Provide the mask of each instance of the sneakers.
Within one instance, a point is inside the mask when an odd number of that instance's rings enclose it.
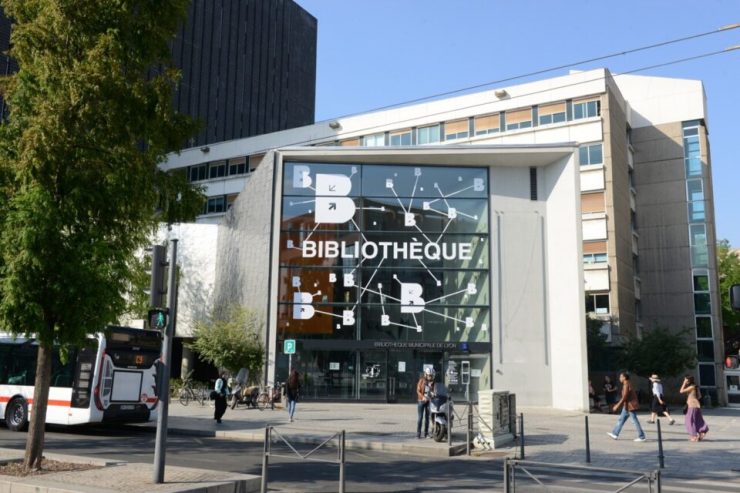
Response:
[[[655,422],[654,420],[647,420],[647,423],[652,424],[656,423]]]
[[[614,440],[617,440],[618,438],[618,436],[610,432],[606,432],[607,436],[608,436]]]
[[[646,441],[646,437],[639,437],[632,440],[635,442],[644,442]]]
[[[670,419],[669,424],[670,425],[674,425],[675,421],[675,419]]]

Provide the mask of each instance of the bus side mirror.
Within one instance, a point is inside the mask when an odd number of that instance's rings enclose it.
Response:
[[[740,311],[740,284],[736,284],[731,286],[729,291],[730,297],[730,304],[732,309],[736,311]]]

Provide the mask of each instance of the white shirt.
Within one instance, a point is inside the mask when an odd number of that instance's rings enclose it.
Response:
[[[654,381],[652,385],[652,391],[653,395],[658,396],[662,396],[663,394],[663,387],[661,383],[656,381]]]

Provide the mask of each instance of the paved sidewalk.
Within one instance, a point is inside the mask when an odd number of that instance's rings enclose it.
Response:
[[[382,450],[428,456],[446,456],[450,454],[446,443],[437,443],[430,439],[416,439],[416,404],[319,403],[302,401],[297,408],[295,422],[290,424],[285,410],[228,409],[222,424],[217,425],[212,418],[213,409],[207,406],[171,404],[169,425],[173,433],[210,435],[222,438],[263,442],[265,426],[272,425],[281,434],[295,441],[314,441],[327,438],[337,431],[346,430],[347,448]],[[665,462],[664,474],[671,478],[716,479],[740,483],[740,409],[719,408],[703,410],[710,430],[705,441],[694,443],[688,441],[680,410],[676,416],[676,425],[669,426],[667,420],[661,421]],[[524,415],[526,459],[545,462],[585,464],[585,422],[583,413],[539,408],[519,408]],[[656,425],[647,423],[648,413],[640,413],[640,420],[649,440],[641,443],[633,442],[636,433],[630,420],[626,423],[618,440],[614,441],[606,435],[616,421],[616,415],[589,414],[591,458],[593,466],[646,471],[658,468],[658,447]],[[465,425],[456,421],[453,431],[453,444],[464,449]],[[491,456],[519,456],[519,445],[514,444],[497,450]],[[462,415],[465,407],[459,404],[457,411]]]
[[[449,455],[447,444],[416,438],[416,408],[415,404],[319,403],[303,402],[298,404],[295,423],[289,423],[287,413],[281,409],[262,411],[242,408],[227,411],[222,424],[217,425],[212,418],[213,408],[190,404],[187,408],[175,402],[170,406],[170,433],[211,436],[226,439],[263,442],[265,426],[272,426],[291,442],[318,443],[345,429],[347,447],[431,456]],[[259,478],[254,476],[227,477],[224,473],[168,466],[165,485],[151,485],[151,464],[109,463],[106,468],[84,472],[51,474],[18,480],[0,476],[0,493],[32,492],[57,493],[73,491],[89,493],[202,491],[206,492],[237,491],[255,491],[259,486]],[[663,440],[665,459],[664,477],[669,480],[681,480],[690,491],[714,491],[713,485],[721,485],[723,491],[740,491],[740,409],[703,410],[710,430],[706,441],[695,443],[689,442],[679,413],[676,425],[670,426],[663,420]],[[523,408],[526,460],[585,465],[585,429],[583,413],[556,411],[549,409]],[[658,444],[656,440],[656,425],[646,424],[647,415],[643,413],[640,418],[649,440],[644,443],[632,442],[637,433],[628,421],[617,442],[606,436],[616,420],[616,415],[589,414],[592,466],[648,472],[658,467]],[[516,457],[519,453],[519,445],[513,444],[476,458],[454,457],[449,460],[493,460],[492,467],[501,467],[500,457]],[[456,424],[453,442],[464,448],[464,426]],[[242,481],[245,489],[234,490],[234,481]],[[154,431],[155,423],[137,425]],[[460,405],[457,410],[462,414],[464,406]],[[48,458],[55,458],[49,450]]]
[[[132,463],[102,459],[58,454],[45,452],[44,456],[50,460],[97,465],[102,467],[83,471],[58,472],[20,478],[0,475],[0,493],[147,493],[151,492],[162,493],[248,493],[260,491],[260,477],[258,476],[179,467],[168,465],[165,469],[165,475],[163,484],[152,483],[153,464]],[[23,458],[23,450],[7,449],[0,449],[0,462]]]

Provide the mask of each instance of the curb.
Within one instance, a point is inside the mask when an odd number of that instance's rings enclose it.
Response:
[[[345,444],[347,450],[365,450],[391,452],[412,455],[430,457],[450,457],[464,455],[466,450],[466,443],[449,446],[428,447],[399,442],[390,442],[380,441],[364,438],[360,434],[359,438],[346,439]],[[198,430],[187,428],[168,428],[168,434],[175,436],[186,436],[205,437],[254,443],[263,443],[265,435],[263,429],[259,432],[253,432],[222,430]],[[325,441],[325,436],[298,435],[300,436],[292,436],[290,442],[295,443],[317,445]],[[121,428],[156,433],[156,427],[150,426],[122,425]]]

